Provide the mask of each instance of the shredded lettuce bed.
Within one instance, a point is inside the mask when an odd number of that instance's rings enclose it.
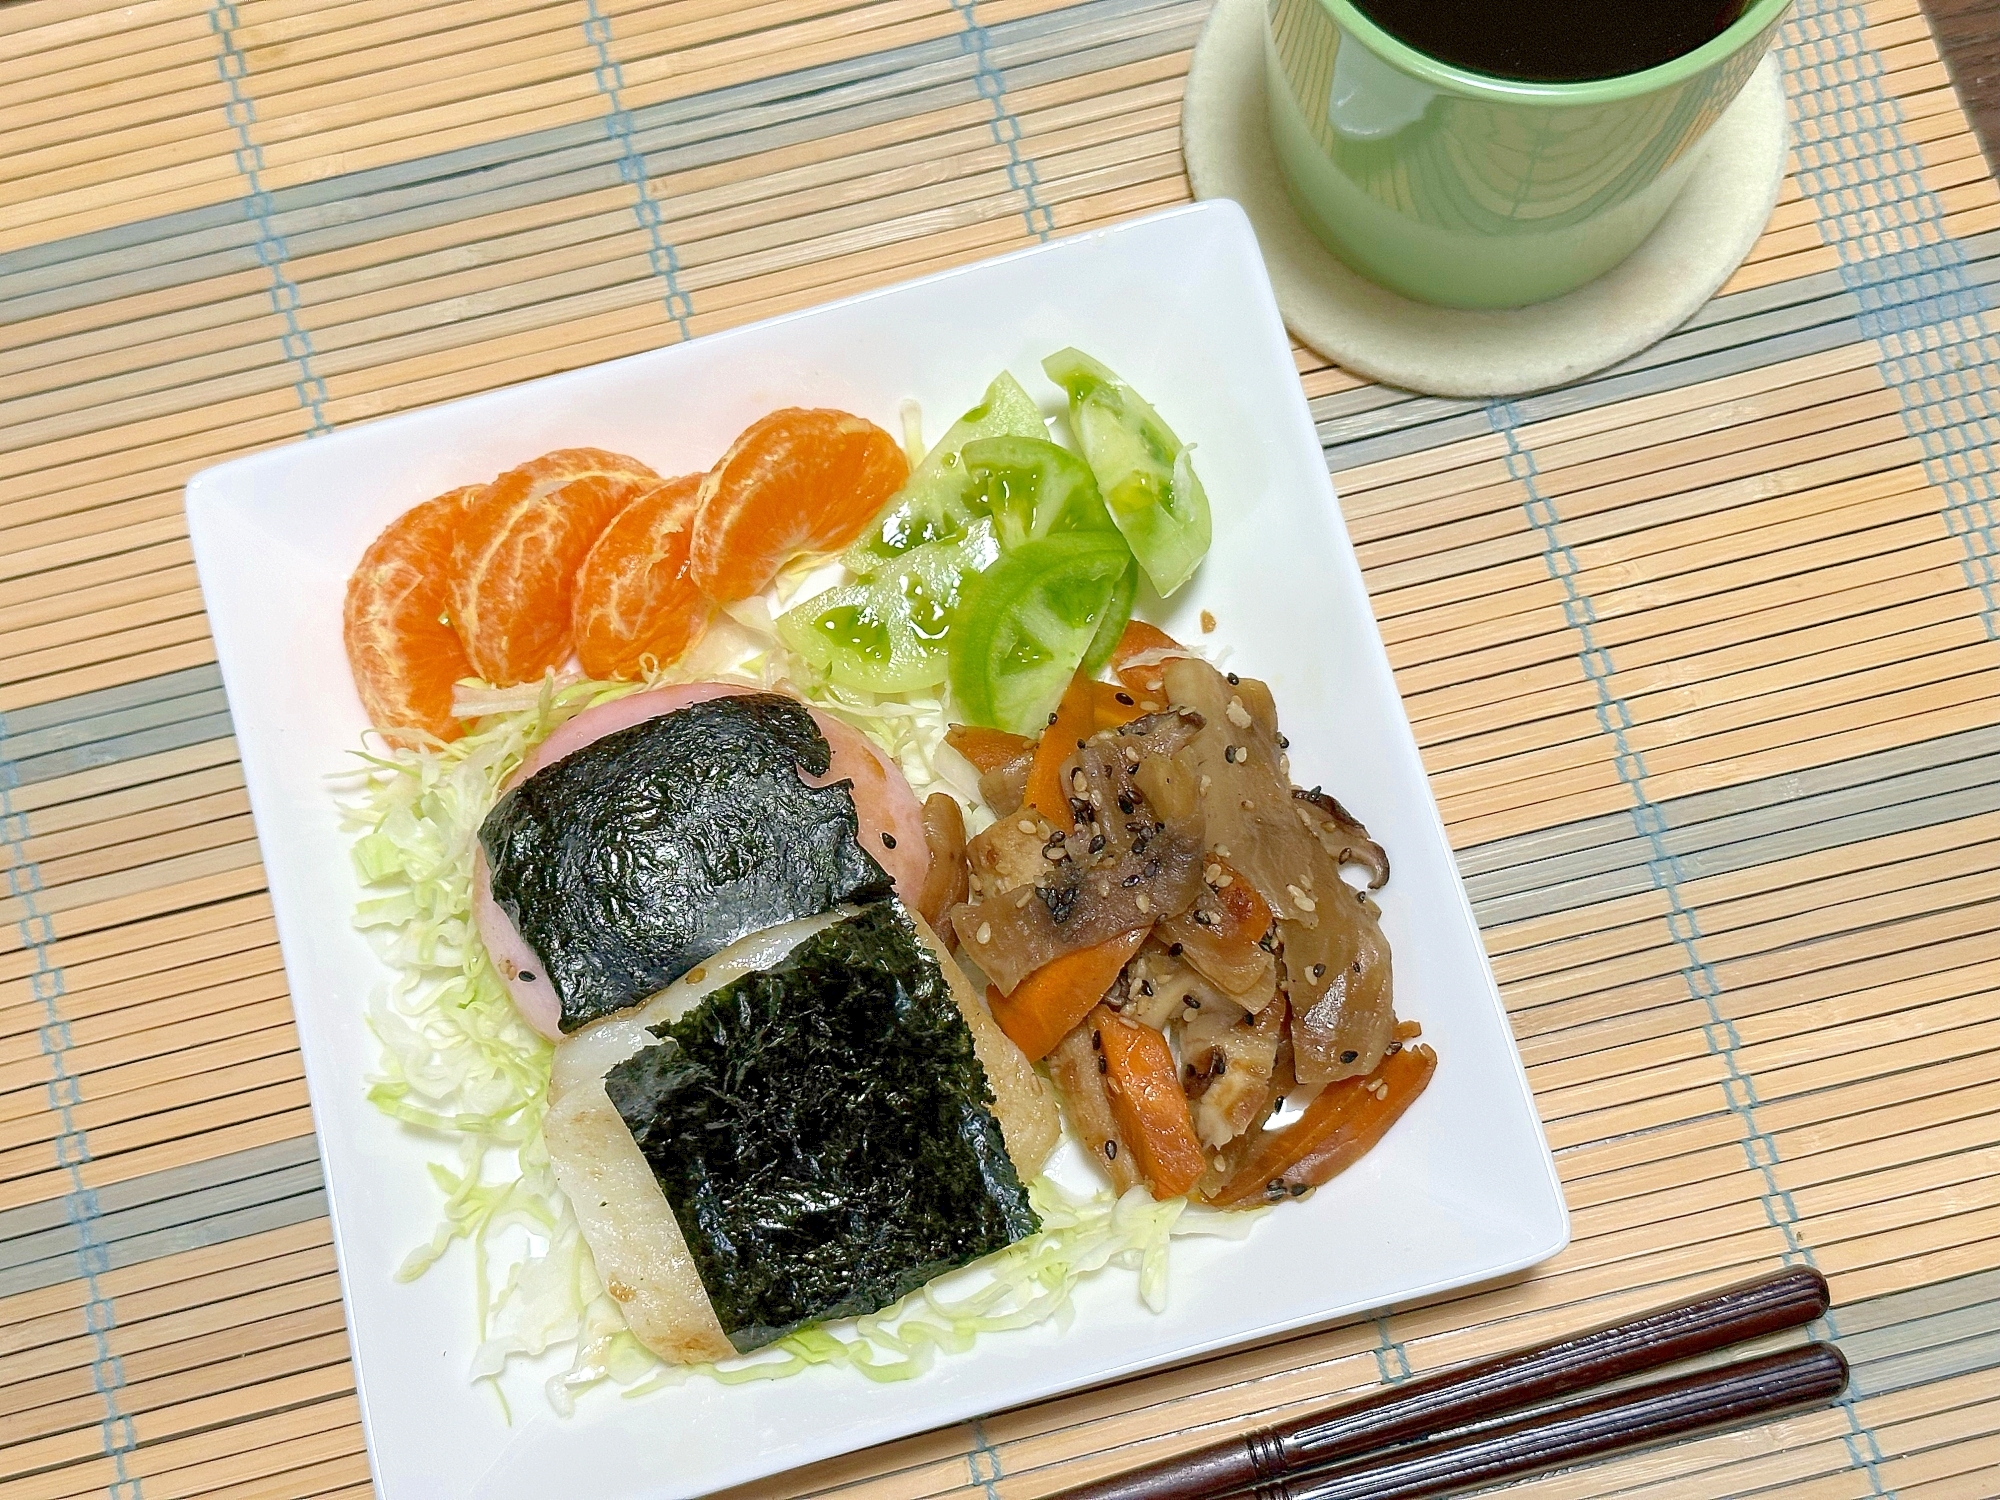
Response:
[[[755,1354],[702,1367],[666,1366],[635,1339],[603,1285],[552,1171],[541,1133],[554,1049],[519,1016],[471,926],[472,858],[476,831],[506,778],[560,723],[601,702],[668,681],[725,680],[787,689],[843,716],[897,758],[920,797],[941,786],[976,806],[976,779],[942,743],[946,706],[934,695],[882,700],[810,682],[774,638],[769,604],[756,598],[734,607],[684,662],[639,684],[554,679],[517,689],[460,691],[460,711],[482,715],[461,740],[424,749],[370,749],[339,791],[365,896],[354,920],[371,935],[392,976],[370,1009],[382,1056],[368,1096],[377,1107],[449,1153],[427,1166],[442,1199],[435,1232],[403,1261],[397,1279],[414,1281],[463,1240],[472,1265],[478,1344],[469,1375],[490,1383],[506,1409],[502,1378],[513,1363],[569,1352],[569,1366],[544,1382],[547,1401],[566,1416],[582,1391],[609,1384],[634,1396],[697,1376],[729,1384],[781,1378],[817,1365],[845,1365],[881,1382],[919,1376],[939,1351],[962,1352],[980,1334],[1070,1318],[1072,1288],[1112,1264],[1136,1271],[1141,1297],[1156,1312],[1166,1306],[1168,1241],[1190,1233],[1242,1237],[1261,1213],[1207,1211],[1179,1199],[1156,1204],[1144,1188],[1078,1199],[1044,1176],[1028,1187],[1044,1230],[873,1315],[797,1333]]]

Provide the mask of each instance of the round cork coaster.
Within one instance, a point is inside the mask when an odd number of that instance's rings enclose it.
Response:
[[[1334,257],[1303,222],[1287,197],[1267,123],[1260,9],[1266,0],[1218,0],[1195,50],[1183,100],[1183,150],[1196,197],[1237,200],[1253,224],[1286,325],[1301,341],[1344,368],[1369,379],[1432,394],[1465,397],[1509,396],[1561,385],[1616,363],[1654,343],[1699,310],[1741,264],[1771,216],[1783,177],[1787,152],[1784,100],[1776,59],[1768,57],[1711,131],[1687,186],[1650,237],[1626,260],[1590,284],[1541,304],[1501,311],[1448,309],[1414,301],[1375,285]]]

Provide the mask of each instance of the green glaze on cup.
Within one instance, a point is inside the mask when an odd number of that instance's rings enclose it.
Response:
[[[1323,242],[1356,271],[1384,286],[1420,301],[1464,308],[1507,308],[1541,301],[1572,290],[1610,269],[1639,245],[1678,195],[1699,155],[1696,148],[1754,71],[1789,0],[1752,0],[1739,20],[1703,46],[1652,69],[1610,79],[1554,84],[1511,81],[1472,73],[1419,53],[1383,31],[1346,0],[1265,0],[1266,79],[1273,138],[1292,201]]]

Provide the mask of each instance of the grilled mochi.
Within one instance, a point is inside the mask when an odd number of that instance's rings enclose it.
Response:
[[[539,769],[502,795],[480,827],[479,898],[505,917],[510,929],[487,942],[518,996],[532,973],[510,951],[540,962],[536,986],[553,994],[561,1033],[638,1003],[748,932],[889,894],[890,875],[860,843],[852,781],[808,785],[829,770],[834,752],[806,706],[780,694],[736,694],[699,701],[607,733]]]
[[[1000,1249],[1039,1227],[1021,1183],[1039,1171],[1060,1135],[1053,1097],[918,916],[892,900],[761,931],[737,943],[640,1008],[587,1025],[558,1045],[544,1133],[558,1180],[571,1202],[604,1284],[638,1339],[668,1362],[695,1363],[754,1349],[804,1325],[878,1310],[938,1275]]]

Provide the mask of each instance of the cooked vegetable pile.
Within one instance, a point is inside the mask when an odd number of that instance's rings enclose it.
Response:
[[[1143,1181],[1159,1198],[1189,1193],[1220,1206],[1282,1199],[1323,1183],[1366,1150],[1424,1088],[1436,1059],[1394,1017],[1389,953],[1374,902],[1341,876],[1352,865],[1377,889],[1389,878],[1386,854],[1329,795],[1294,787],[1272,697],[1261,681],[1223,673],[1142,625],[1120,640],[1116,690],[1078,674],[1037,739],[955,729],[946,737],[981,769],[980,792],[996,821],[966,843],[967,895],[947,915],[964,953],[995,985],[988,996],[998,1023],[1032,1060],[1046,1060],[1080,1134],[1120,1190]],[[1303,1118],[1272,1126],[1281,1103],[1311,1093]]]

